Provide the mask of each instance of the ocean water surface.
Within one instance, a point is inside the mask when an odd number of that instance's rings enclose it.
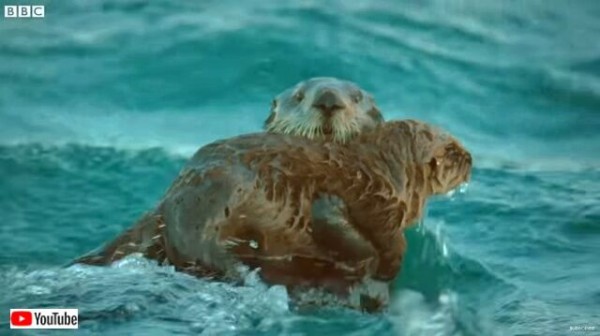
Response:
[[[594,0],[499,1],[483,0],[441,1],[187,1],[108,0],[38,1],[46,7],[45,19],[0,19],[0,335],[437,335],[600,335],[600,42],[600,3]],[[218,139],[261,130],[273,96],[294,83],[311,76],[336,76],[354,81],[373,94],[387,119],[416,118],[436,124],[454,133],[474,154],[475,169],[468,190],[432,200],[423,222],[407,233],[409,246],[405,263],[396,283],[391,307],[385,313],[369,315],[334,307],[305,312],[291,310],[284,288],[266,286],[251,272],[242,287],[196,279],[134,256],[104,268],[63,265],[114,237],[155,204],[189,156],[199,147]],[[19,307],[78,307],[81,322],[79,331],[18,331],[8,329],[8,310]]]

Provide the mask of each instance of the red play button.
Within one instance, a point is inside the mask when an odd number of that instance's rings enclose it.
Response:
[[[12,311],[10,317],[11,325],[20,327],[23,326],[29,326],[32,324],[33,320],[33,316],[31,312],[29,311]]]

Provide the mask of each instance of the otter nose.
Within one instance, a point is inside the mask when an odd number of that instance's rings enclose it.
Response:
[[[340,96],[331,91],[328,90],[321,93],[315,100],[313,104],[314,107],[322,111],[327,117],[331,117],[334,111],[345,107],[344,103]]]

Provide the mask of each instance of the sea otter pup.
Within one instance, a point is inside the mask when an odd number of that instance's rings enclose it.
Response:
[[[187,164],[154,210],[146,215],[134,226],[100,251],[77,261],[90,264],[106,264],[131,253],[138,252],[192,274],[232,280],[240,279],[239,264],[260,269],[259,275],[268,283],[285,285],[293,297],[300,297],[308,289],[316,289],[334,296],[347,305],[374,311],[386,305],[388,292],[387,285],[398,273],[406,247],[403,230],[420,217],[428,196],[447,192],[469,179],[472,162],[470,155],[457,140],[442,131],[424,123],[409,120],[383,123],[372,131],[359,134],[345,145],[315,142],[303,137],[264,133],[245,135],[212,143],[200,149]]]
[[[269,117],[265,122],[265,128],[267,132],[303,136],[310,139],[322,140],[343,143],[362,132],[372,129],[384,121],[373,97],[367,92],[352,82],[330,77],[315,77],[299,83],[277,95],[273,101]]]

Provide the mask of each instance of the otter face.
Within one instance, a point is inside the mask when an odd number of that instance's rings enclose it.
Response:
[[[470,179],[472,164],[472,156],[456,139],[441,130],[426,126],[418,131],[418,137],[421,140],[416,144],[421,145],[426,149],[421,159],[425,167],[426,174],[429,178],[431,194],[445,194]]]
[[[365,130],[371,129],[384,122],[383,118],[372,96],[352,82],[326,77],[318,77],[301,82],[279,94],[273,101],[270,115],[265,122],[265,129],[269,132],[302,136],[312,139],[318,139],[343,143]]]

